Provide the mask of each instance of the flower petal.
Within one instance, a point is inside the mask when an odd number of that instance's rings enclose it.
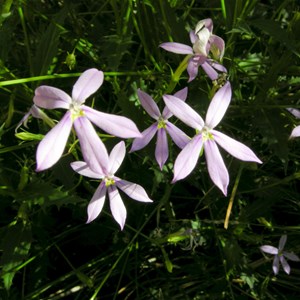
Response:
[[[82,117],[78,117],[74,122],[75,130],[79,140],[83,157],[89,166],[91,170],[98,174],[107,174],[109,161],[108,160],[108,155],[107,150],[105,146],[100,138],[97,134],[94,128],[88,119],[84,116]]]
[[[204,127],[204,122],[200,115],[193,109],[187,104],[178,98],[171,95],[164,95],[163,98],[165,103],[171,112],[178,118],[186,124],[191,127],[200,130]]]
[[[222,119],[230,103],[231,99],[232,92],[231,90],[231,86],[229,82],[226,83],[226,84],[217,91],[210,103],[206,116],[206,125],[210,127],[211,129],[218,125],[219,123]]]
[[[75,161],[70,164],[73,170],[83,176],[95,179],[100,179],[104,177],[104,174],[101,174],[97,173],[90,169],[87,163],[83,161]]]
[[[81,108],[85,112],[86,116],[90,121],[103,130],[108,133],[115,136],[123,138],[133,138],[140,137],[141,134],[136,126],[134,122],[127,118],[122,116],[100,112],[82,104]]]
[[[198,59],[197,61],[194,56],[193,58],[192,56],[192,59],[191,57],[188,63],[187,70],[187,71],[189,75],[189,79],[188,82],[190,82],[195,79],[198,74],[198,68],[200,64]]]
[[[60,108],[69,109],[70,104],[72,103],[72,99],[71,98],[68,94],[61,90],[57,88],[49,86],[39,86],[35,91],[35,95],[33,99],[33,102],[38,106],[43,108],[50,109]]]
[[[207,63],[211,66],[216,70],[220,72],[227,73],[227,70],[223,65],[216,62],[210,59],[209,60],[208,58]]]
[[[191,30],[189,33],[190,40],[192,44],[194,44],[198,38],[198,36],[196,35],[194,30]]]
[[[300,135],[300,125],[298,126],[293,129],[291,134],[290,137],[291,138],[299,137]]]
[[[117,189],[114,185],[112,185],[108,187],[108,191],[110,202],[110,207],[112,214],[114,218],[120,226],[122,231],[123,229],[125,224],[127,213],[126,209],[123,202]]]
[[[106,182],[102,181],[95,192],[87,208],[88,218],[87,222],[85,223],[89,223],[96,219],[102,210],[105,200],[106,192],[106,188],[105,183]]]
[[[216,62],[211,59],[209,59],[208,58],[207,63],[210,65],[215,69],[220,72],[225,73],[227,73],[227,69],[222,65]]]
[[[285,273],[290,274],[291,269],[288,263],[282,254],[279,258],[283,268],[285,272]]]
[[[116,184],[118,188],[119,188],[131,198],[138,201],[143,202],[153,202],[148,196],[146,192],[143,187],[137,184],[124,180],[118,179],[120,178],[115,177],[116,179]]]
[[[72,94],[73,102],[74,100],[77,104],[81,104],[84,103],[87,98],[98,90],[102,84],[104,76],[102,71],[100,71],[94,68],[87,70],[81,74],[81,75],[78,79],[73,87]]]
[[[225,43],[223,39],[218,36],[214,35],[211,35],[209,39],[210,45],[210,51],[213,53],[213,57],[221,60],[223,57],[225,49]]]
[[[297,118],[300,119],[300,110],[299,109],[291,108],[286,108],[286,110],[287,110]]]
[[[300,261],[300,259],[296,254],[284,251],[283,250],[283,255],[290,260],[298,262],[296,261]]]
[[[279,259],[278,255],[275,255],[273,262],[273,265],[272,266],[274,274],[277,275],[279,271]]]
[[[203,145],[202,136],[201,134],[198,134],[184,147],[177,157],[175,161],[174,168],[174,177],[172,181],[172,183],[173,183],[188,176],[193,170],[195,167],[199,158],[200,153]]]
[[[203,56],[207,57],[208,53],[207,51],[209,47],[207,46],[209,46],[208,42],[211,34],[207,28],[204,28],[197,32],[196,30],[196,33],[198,37],[193,46],[194,53],[197,54],[203,55]]]
[[[171,42],[167,42],[159,45],[159,47],[163,48],[165,50],[173,53],[182,54],[194,54],[192,47],[189,46],[181,43]]]
[[[191,140],[183,131],[173,124],[169,122],[166,122],[166,129],[168,133],[171,137],[174,142],[179,148],[183,149],[190,141]]]
[[[167,138],[166,131],[164,128],[160,128],[157,132],[157,140],[156,144],[155,153],[156,161],[159,164],[161,171],[165,163],[168,158],[169,152],[168,147],[168,143]]]
[[[205,61],[205,62],[201,64],[201,66],[204,71],[211,80],[217,80],[219,75],[217,71],[212,67],[210,63],[207,62],[209,61]]]
[[[281,252],[283,251],[281,250],[283,250],[287,240],[287,235],[282,235],[280,239],[279,244],[278,251]]]
[[[130,153],[141,149],[145,147],[151,140],[157,131],[157,122],[156,122],[148,128],[142,132],[142,137],[140,138],[135,138],[133,141],[132,146],[129,152],[131,152]]]
[[[41,171],[49,168],[55,164],[60,158],[63,153],[65,147],[72,127],[71,113],[68,111],[57,125],[48,132],[38,146],[36,156],[37,166],[36,171]]]
[[[276,255],[278,254],[278,249],[275,247],[267,245],[264,245],[260,247],[260,250],[266,253]]]
[[[151,96],[139,89],[138,88],[137,93],[141,104],[146,111],[150,116],[156,120],[158,120],[161,114],[159,109],[157,105]]]
[[[220,132],[215,130],[210,130],[213,135],[216,142],[224,149],[233,156],[243,161],[251,161],[259,163],[263,163],[262,162],[254,153],[250,148],[243,144],[235,140]]]
[[[198,34],[203,28],[207,28],[211,34],[213,30],[213,24],[212,19],[208,18],[205,19],[201,20],[197,23],[197,24],[195,28],[195,33]]]
[[[174,94],[174,97],[176,97],[181,100],[184,101],[185,101],[187,97],[188,89],[189,88],[185,87]],[[166,105],[165,107],[162,114],[163,119],[166,120],[172,116],[173,115],[170,111]]]
[[[229,175],[226,167],[223,160],[216,143],[212,140],[208,140],[204,143],[205,155],[206,159],[208,168],[208,171],[211,179],[218,188],[222,191],[225,196],[227,195],[227,189],[229,182]]]
[[[126,150],[124,141],[122,141],[117,144],[114,147],[111,152],[109,156],[109,172],[110,174],[114,174],[119,168],[123,161],[126,153]]]

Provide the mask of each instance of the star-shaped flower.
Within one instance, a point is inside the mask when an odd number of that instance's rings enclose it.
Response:
[[[223,148],[233,156],[241,160],[262,163],[252,150],[243,144],[214,129],[219,123],[223,117],[228,107],[231,100],[231,87],[228,81],[223,87],[219,89],[211,101],[206,116],[205,122],[199,114],[187,104],[176,97],[169,95],[163,96],[164,101],[171,112],[178,118],[186,124],[196,130],[196,134],[189,143],[185,146],[176,159],[174,166],[174,175],[173,182],[184,178],[190,174],[195,167],[203,148],[204,150],[210,176],[215,185],[226,195],[229,182],[229,174],[222,158],[217,145]]]
[[[143,202],[153,202],[148,196],[144,188],[137,184],[121,179],[113,174],[119,169],[125,156],[125,143],[121,141],[113,148],[104,165],[95,166],[92,170],[86,162],[80,161],[70,163],[73,170],[84,176],[96,179],[100,179],[102,180],[91,200],[88,206],[88,218],[87,223],[91,222],[99,215],[102,210],[107,192],[108,192],[110,203],[110,207],[113,217],[119,224],[122,230],[125,224],[127,212],[117,188],[121,189],[125,193],[132,199]],[[101,155],[98,151],[95,155],[99,156]],[[98,172],[94,170],[98,168]]]
[[[285,258],[287,258],[293,261],[300,261],[299,257],[293,253],[288,252],[283,250],[287,240],[287,235],[283,235],[280,239],[278,248],[268,245],[264,245],[260,247],[261,250],[266,253],[274,255],[273,266],[272,266],[274,274],[277,275],[279,271],[280,266],[279,262],[280,262],[285,272],[285,273],[290,274],[291,269],[288,263]]]
[[[162,168],[168,158],[169,153],[168,146],[167,133],[169,134],[176,145],[182,149],[190,140],[188,136],[182,131],[177,127],[167,120],[173,115],[167,107],[165,107],[162,113],[160,111],[156,103],[151,96],[139,89],[137,92],[142,106],[151,117],[157,121],[141,133],[143,137],[134,139],[130,152],[136,151],[141,149],[145,147],[151,140],[157,132],[157,139],[155,153],[156,160],[162,170]],[[174,96],[183,101],[185,101],[187,96],[187,88],[184,88],[176,93]]]
[[[80,143],[84,159],[92,166],[95,162],[95,151],[102,151],[104,162],[107,157],[106,149],[102,142],[97,144],[101,147],[98,149],[94,147],[94,140],[97,135],[91,122],[108,133],[123,138],[131,138],[140,137],[140,133],[136,126],[132,121],[125,117],[101,112],[84,105],[85,100],[99,89],[103,82],[104,77],[103,72],[96,69],[89,69],[82,73],[73,87],[72,98],[63,91],[57,88],[49,86],[41,86],[36,89],[33,101],[37,106],[48,109],[62,108],[67,109],[66,113],[57,125],[48,132],[38,146],[36,155],[37,165],[37,171],[44,170],[54,165],[59,159],[63,152],[73,124]]]
[[[190,40],[192,44],[192,47],[181,43],[173,42],[168,42],[160,44],[159,46],[167,51],[179,54],[184,54],[191,55],[188,64],[187,71],[189,75],[189,82],[193,80],[197,76],[198,72],[198,67],[201,66],[205,73],[209,76],[211,80],[217,80],[219,75],[217,71],[227,73],[226,68],[220,64],[209,58],[210,53],[214,59],[221,60],[224,54],[225,44],[223,39],[217,36],[212,33],[213,28],[213,24],[211,19],[205,19],[198,22],[196,26],[195,31],[190,31]]]

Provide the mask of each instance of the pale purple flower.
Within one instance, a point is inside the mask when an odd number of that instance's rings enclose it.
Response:
[[[291,138],[299,137],[300,135],[300,125],[298,126],[297,126],[293,129],[291,134],[290,137]],[[297,118],[300,119],[300,110],[292,108],[287,108],[287,110]]]
[[[197,76],[198,72],[198,67],[201,66],[205,73],[209,76],[211,80],[217,80],[219,75],[217,71],[227,73],[226,68],[222,65],[209,58],[210,53],[214,59],[221,60],[224,54],[225,44],[223,39],[217,36],[212,33],[213,28],[213,24],[211,19],[205,19],[198,22],[196,26],[195,30],[190,31],[190,40],[192,44],[192,47],[181,43],[173,42],[168,42],[160,44],[159,46],[167,51],[179,54],[183,54],[192,55],[188,62],[187,71],[189,75],[189,82],[193,80]]]
[[[260,251],[261,250],[266,253],[274,255],[273,266],[272,266],[274,274],[277,275],[279,271],[280,266],[280,262],[281,264],[285,272],[285,273],[290,274],[291,269],[286,259],[287,258],[293,261],[300,261],[299,257],[293,253],[288,252],[283,250],[287,239],[287,235],[283,235],[280,239],[278,248],[268,245],[264,245],[260,247]]]
[[[54,165],[60,158],[64,150],[73,124],[81,145],[82,153],[85,160],[92,166],[97,162],[92,161],[95,157],[94,152],[99,150],[103,155],[103,160],[107,159],[107,154],[106,149],[102,142],[98,143],[99,149],[93,148],[94,140],[97,136],[94,128],[91,124],[91,122],[100,128],[112,135],[124,138],[135,138],[141,135],[135,124],[132,121],[125,117],[104,113],[84,105],[85,100],[99,89],[103,82],[104,77],[103,72],[96,69],[89,69],[82,73],[73,87],[72,98],[63,91],[57,88],[49,86],[41,86],[36,89],[33,101],[37,106],[48,109],[62,108],[67,109],[66,113],[57,125],[48,132],[38,146],[36,155],[37,163],[37,171],[44,170]]]
[[[220,146],[233,156],[241,160],[262,163],[252,150],[243,144],[214,129],[219,123],[223,117],[228,107],[231,100],[231,87],[228,81],[224,86],[217,91],[210,103],[206,116],[205,122],[199,114],[184,102],[173,96],[169,95],[163,96],[164,101],[171,112],[178,118],[186,124],[196,130],[196,134],[189,143],[185,146],[176,159],[174,166],[174,175],[173,182],[184,178],[192,172],[196,165],[203,148],[205,153],[209,175],[216,186],[226,195],[229,182],[229,174],[222,158],[217,145]]]
[[[169,134],[176,145],[182,149],[188,143],[190,139],[186,134],[173,124],[167,120],[173,115],[167,107],[165,107],[162,113],[160,111],[156,103],[151,96],[139,89],[137,92],[142,106],[151,117],[157,121],[141,133],[143,137],[134,139],[130,152],[136,151],[141,149],[145,147],[152,139],[157,132],[157,139],[155,153],[156,160],[162,170],[162,168],[168,158],[169,153],[168,146],[167,133]],[[187,95],[187,88],[184,88],[173,95],[185,102]]]
[[[117,188],[118,188],[128,195],[132,199],[142,202],[153,202],[148,196],[144,188],[139,185],[119,178],[114,175],[119,168],[125,156],[125,144],[122,140],[113,148],[110,154],[106,159],[104,165],[98,165],[98,171],[92,170],[86,162],[80,161],[70,163],[73,170],[84,176],[96,179],[101,179],[102,181],[94,194],[88,206],[87,213],[88,211],[88,218],[87,223],[92,222],[99,215],[102,210],[107,192],[110,200],[110,208],[113,216],[123,230],[126,219],[127,212]],[[101,152],[96,152],[96,156],[100,156]],[[99,157],[97,161],[101,161]]]

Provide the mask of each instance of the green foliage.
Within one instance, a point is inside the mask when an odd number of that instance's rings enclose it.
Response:
[[[300,255],[299,230],[300,206],[299,198],[300,156],[300,139],[289,140],[290,132],[300,121],[287,111],[289,107],[300,108],[300,63],[299,50],[300,22],[299,3],[294,0],[249,0],[193,1],[174,0],[38,1],[7,1],[0,3],[0,221],[0,264],[1,268],[0,299],[48,299],[257,299],[297,299],[300,291],[299,262],[289,262],[292,270],[290,275],[281,272],[275,277],[272,272],[272,258],[263,255],[258,248],[265,244],[277,246],[281,234],[288,234],[287,250]],[[87,68],[98,68],[105,72],[104,85],[87,103],[101,111],[126,116],[132,119],[141,131],[150,126],[150,118],[144,113],[137,96],[138,87],[152,95],[160,108],[164,107],[162,95],[175,92],[188,85],[189,89],[187,102],[204,117],[213,91],[211,83],[200,69],[196,80],[187,84],[188,75],[185,70],[188,57],[166,52],[157,46],[164,42],[171,41],[189,44],[189,32],[200,19],[213,18],[214,32],[225,40],[226,48],[223,62],[228,70],[233,89],[233,100],[219,128],[225,133],[248,145],[264,161],[262,165],[243,163],[222,153],[230,175],[229,198],[223,197],[211,182],[203,154],[194,172],[186,179],[171,185],[174,161],[180,149],[170,145],[170,158],[161,172],[155,161],[153,141],[141,151],[128,154],[117,176],[141,184],[155,202],[148,205],[134,202],[123,196],[128,215],[125,228],[121,232],[111,217],[107,202],[99,218],[90,224],[86,224],[86,207],[99,183],[73,173],[69,163],[81,157],[77,138],[72,134],[62,159],[52,169],[39,173],[35,172],[35,152],[38,143],[64,112],[47,110],[49,122],[32,118],[15,133],[16,126],[31,106],[35,87],[42,84],[58,87],[69,93],[77,77]],[[100,134],[110,150],[116,143],[118,138]],[[233,203],[227,229],[223,229],[229,201]],[[194,133],[173,117],[172,121],[189,134]],[[126,142],[129,151],[131,141]]]

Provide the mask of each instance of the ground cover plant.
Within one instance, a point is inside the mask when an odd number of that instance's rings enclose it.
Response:
[[[0,299],[273,299],[297,299],[300,292],[300,195],[299,191],[300,115],[300,23],[299,2],[294,0],[241,0],[185,1],[181,0],[25,1],[1,1],[0,32],[0,223],[0,264],[1,268]]]

